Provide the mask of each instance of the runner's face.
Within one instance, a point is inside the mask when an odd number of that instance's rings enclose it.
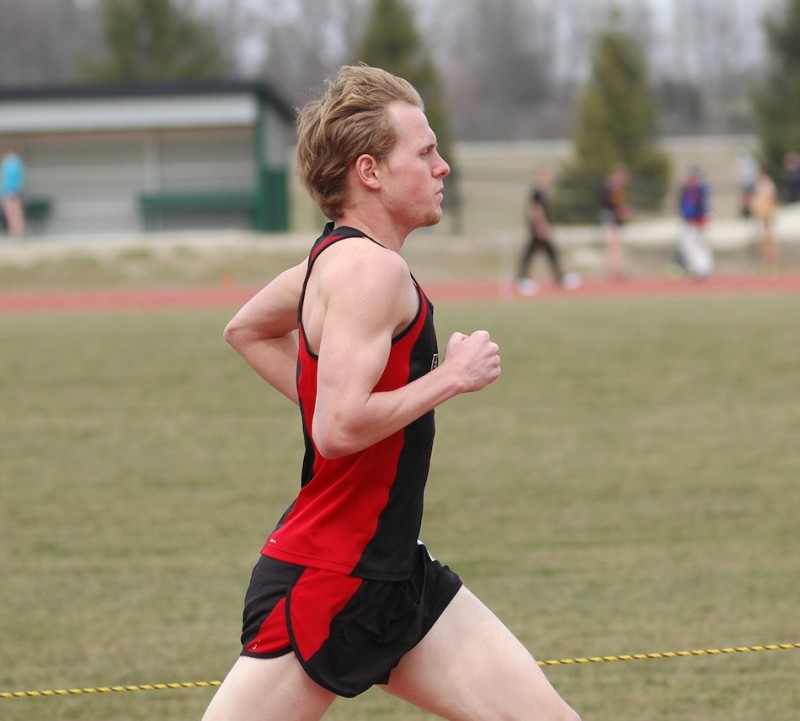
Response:
[[[430,127],[423,111],[410,104],[399,102],[391,105],[389,109],[395,120],[397,128],[397,144],[385,163],[384,187],[387,207],[397,222],[406,226],[409,231],[419,227],[433,225],[441,220],[444,180],[451,168],[438,153],[436,137]]]

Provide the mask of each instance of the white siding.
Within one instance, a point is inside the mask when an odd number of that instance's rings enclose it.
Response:
[[[161,96],[155,97],[115,97],[60,99],[56,102],[39,99],[4,101],[0,117],[0,133],[41,133],[103,131],[166,128],[240,126],[256,124],[257,102],[254,96],[246,94],[232,94],[223,96],[215,95]]]
[[[43,135],[18,139],[17,145],[27,164],[27,195],[49,197],[53,203],[51,215],[44,229],[47,233],[118,232],[138,231],[143,228],[138,203],[139,196],[142,192],[241,189],[254,188],[256,170],[252,128],[228,128],[207,130]],[[186,227],[251,227],[251,219],[243,213],[211,213],[206,217],[177,215],[160,223],[159,227],[181,228]]]
[[[256,177],[255,142],[252,130],[227,129],[210,131],[161,132],[158,137],[162,189],[187,190],[210,189],[233,189],[254,188]]]
[[[264,112],[268,130],[264,148],[269,167],[285,167],[293,130],[292,123],[270,106],[259,93],[250,88],[235,92],[210,90],[187,93],[89,96],[39,95],[23,99],[3,99],[0,103],[0,135],[12,139],[27,165],[27,195],[45,198],[51,200],[50,218],[30,230],[48,233],[135,232],[145,228],[138,200],[143,193],[209,191],[253,191],[257,188],[259,159],[255,134],[259,125],[259,112]],[[222,212],[218,209],[205,213],[166,213],[156,221],[159,228],[250,228],[254,224],[251,211]]]

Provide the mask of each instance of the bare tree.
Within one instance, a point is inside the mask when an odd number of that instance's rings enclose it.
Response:
[[[365,22],[366,0],[272,0],[268,3],[253,5],[257,24],[262,34],[265,49],[262,72],[296,102],[301,104],[314,95],[324,79],[333,75],[338,66],[350,59]]]
[[[606,27],[613,7],[619,10],[622,27],[634,34],[646,50],[653,85],[683,116],[669,127],[716,132],[745,127],[750,112],[749,85],[765,67],[766,55],[762,18],[767,11],[784,5],[782,0],[531,0],[414,0],[419,28],[441,72],[454,137],[458,139],[563,137],[570,133],[580,86],[588,79],[594,38]],[[298,104],[302,104],[341,63],[349,61],[362,33],[371,0],[183,0],[195,4],[198,15],[214,22],[228,56],[236,56],[238,74],[266,76]],[[77,78],[77,58],[102,48],[99,0],[0,0],[0,84],[66,82]]]
[[[48,84],[75,80],[78,57],[92,48],[99,48],[102,44],[99,20],[92,5],[80,4],[72,0],[3,0],[0,12],[0,82],[11,85],[34,84]]]
[[[704,124],[708,130],[722,131],[741,128],[749,115],[748,88],[759,67],[763,66],[765,58],[763,34],[759,19],[774,0],[731,0],[725,3],[710,3],[705,0],[674,0],[667,8],[660,57],[656,60],[654,73],[674,86],[697,88],[704,105]]]
[[[535,0],[498,0],[490,4],[476,0],[463,0],[457,4],[441,0],[437,3],[428,3],[424,16],[428,23],[429,44],[433,47],[446,82],[454,130],[460,137],[513,137],[524,131],[531,112],[545,103],[550,96],[551,56],[549,40],[550,36],[542,9],[546,4]]]

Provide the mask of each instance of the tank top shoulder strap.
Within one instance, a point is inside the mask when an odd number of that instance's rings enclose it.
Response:
[[[303,302],[305,297],[306,289],[313,266],[320,254],[329,247],[342,240],[349,238],[365,238],[379,246],[384,247],[379,243],[359,229],[348,226],[339,226],[334,228],[333,223],[328,223],[325,228],[322,234],[314,243],[309,254],[308,263],[298,306],[298,323],[301,324],[301,317]]]
[[[356,237],[365,238],[378,245],[380,244],[361,230],[348,226],[339,226],[334,228],[330,222],[325,228],[323,233],[314,244],[309,255],[309,270],[319,255],[326,249],[337,242],[348,238],[352,238]]]

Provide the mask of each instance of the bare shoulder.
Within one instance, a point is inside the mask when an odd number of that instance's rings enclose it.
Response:
[[[417,315],[418,299],[406,261],[397,253],[367,239],[353,238],[330,247],[317,260],[307,289],[303,315],[312,347],[316,346],[323,327],[341,328],[340,323],[346,324],[348,334],[360,332],[362,336],[391,336],[403,329]]]
[[[410,272],[406,261],[399,253],[381,246],[366,238],[353,238],[345,242],[338,243],[327,250],[319,259],[322,263],[319,276],[320,288],[323,292],[342,293],[349,295],[353,293],[370,295],[375,294],[381,297],[412,287]]]

